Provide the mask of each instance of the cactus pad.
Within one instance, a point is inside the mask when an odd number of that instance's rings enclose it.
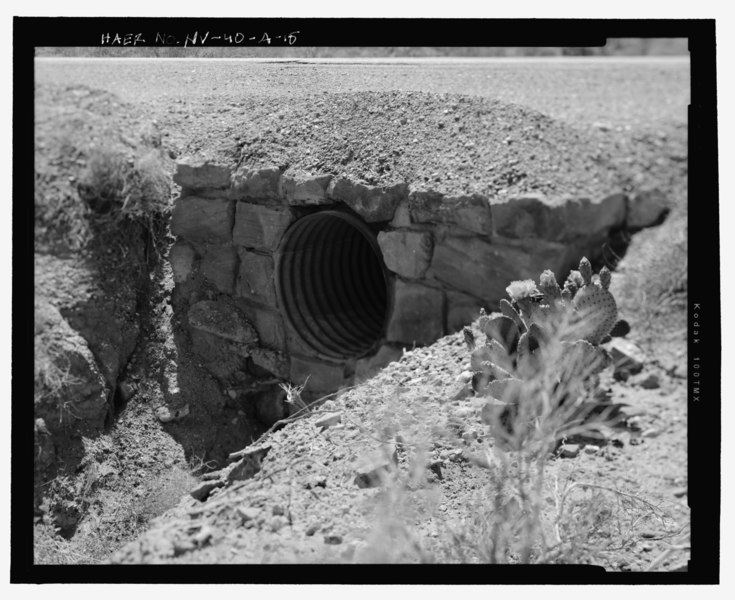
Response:
[[[577,314],[574,323],[576,336],[593,344],[598,344],[610,333],[617,321],[618,312],[615,300],[610,292],[597,285],[591,284],[585,286],[578,291],[573,300],[573,304]]]
[[[500,343],[507,352],[513,354],[516,350],[520,334],[519,330],[514,320],[505,316],[501,316],[493,319],[486,320],[481,326],[483,332],[487,337]]]
[[[585,285],[590,285],[592,282],[592,269],[590,261],[584,256],[580,261],[579,268],[579,272],[583,279]]]
[[[554,273],[550,270],[545,270],[540,277],[539,287],[544,296],[545,300],[550,306],[554,306],[561,298],[561,290],[556,280]]]
[[[602,288],[607,291],[609,288],[611,281],[611,274],[607,267],[603,267],[599,273],[599,281]]]
[[[516,324],[520,332],[526,331],[525,325],[519,314],[513,307],[509,301],[505,299],[501,299],[499,302],[499,307],[502,314],[512,319]],[[482,329],[482,316],[481,318],[480,325]]]

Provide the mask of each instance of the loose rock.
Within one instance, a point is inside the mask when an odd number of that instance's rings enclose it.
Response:
[[[217,488],[224,486],[224,481],[204,481],[196,487],[190,491],[190,495],[197,500],[202,501],[206,500],[212,491]]]
[[[182,419],[188,415],[190,410],[188,404],[174,409],[167,406],[159,407],[156,411],[156,416],[161,422],[166,423]]]
[[[562,458],[574,458],[578,456],[580,451],[580,446],[577,444],[564,444],[561,449],[561,454],[560,454]]]
[[[639,373],[643,368],[645,360],[645,356],[642,350],[635,344],[627,340],[620,338],[615,338],[610,342],[608,347],[612,357],[614,368],[614,377],[625,380],[631,375]]]
[[[328,413],[324,415],[315,422],[315,425],[322,430],[324,430],[341,422],[342,418],[342,414],[338,412],[334,412],[332,413]]]
[[[650,374],[641,373],[635,377],[633,381],[634,384],[645,389],[658,389],[660,385],[659,377],[655,374],[652,373]]]

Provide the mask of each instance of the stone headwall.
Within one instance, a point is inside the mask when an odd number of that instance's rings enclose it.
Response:
[[[475,320],[481,307],[493,310],[511,280],[535,277],[548,267],[561,277],[583,255],[598,256],[611,232],[624,227],[633,205],[637,228],[655,221],[662,212],[639,198],[632,203],[624,194],[612,194],[605,198],[547,198],[531,195],[515,198],[488,199],[480,195],[447,195],[405,182],[375,187],[338,174],[294,172],[267,165],[260,168],[218,164],[203,157],[181,159],[173,180],[183,188],[173,210],[172,232],[178,238],[169,255],[175,279],[175,310],[207,368],[227,386],[262,391],[262,386],[285,380],[300,385],[308,379],[304,397],[317,397],[366,376],[400,356],[403,348],[426,344]],[[333,361],[316,357],[284,316],[276,291],[276,252],[287,229],[301,217],[319,210],[347,209],[376,230],[378,243],[388,275],[390,304],[384,332],[367,356]]]

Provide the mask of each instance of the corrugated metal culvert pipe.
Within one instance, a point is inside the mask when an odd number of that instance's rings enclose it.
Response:
[[[330,210],[315,213],[299,219],[288,230],[282,240],[278,251],[276,273],[276,284],[280,305],[293,328],[307,345],[319,355],[340,359],[358,357],[370,351],[383,335],[388,306],[387,277],[381,253],[374,234],[358,217],[348,213]]]

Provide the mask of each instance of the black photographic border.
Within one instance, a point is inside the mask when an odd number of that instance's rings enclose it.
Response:
[[[719,206],[718,193],[715,31],[714,19],[657,20],[601,19],[361,19],[289,18],[263,19],[15,17],[13,25],[13,163],[12,390],[11,583],[140,583],[465,584],[714,584],[719,582],[720,542],[721,350],[719,259]],[[212,29],[215,24],[221,30],[288,33],[298,31],[297,46],[603,46],[607,38],[644,37],[675,37],[689,40],[691,75],[691,104],[689,108],[689,155],[688,202],[701,200],[689,214],[689,236],[697,241],[689,244],[688,415],[688,478],[691,513],[691,559],[686,572],[656,573],[612,573],[590,566],[388,565],[293,565],[285,569],[277,565],[54,566],[33,564],[33,514],[32,507],[33,407],[27,392],[33,374],[33,311],[29,298],[34,295],[33,266],[33,140],[34,48],[38,46],[101,46],[101,34],[108,31],[147,32],[151,41],[161,29],[185,37],[188,32]],[[709,268],[691,268],[706,262]]]

